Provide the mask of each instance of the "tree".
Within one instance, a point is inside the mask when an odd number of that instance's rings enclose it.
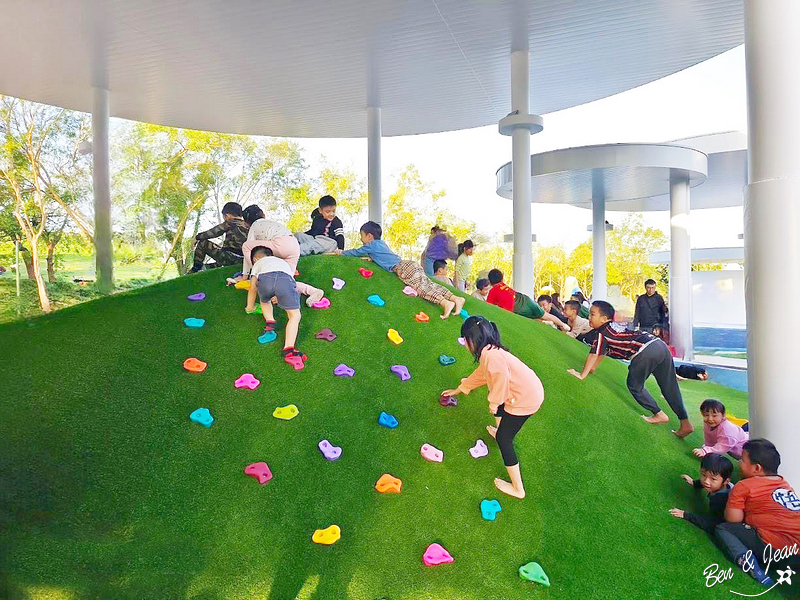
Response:
[[[657,267],[649,262],[650,254],[663,249],[668,245],[668,238],[661,230],[645,226],[643,216],[637,213],[629,213],[619,226],[607,234],[607,280],[610,285],[619,285],[621,293],[633,300],[642,288],[643,282],[649,278],[655,279],[659,274]]]

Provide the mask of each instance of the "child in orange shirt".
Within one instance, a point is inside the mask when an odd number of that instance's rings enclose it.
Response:
[[[774,445],[766,439],[753,439],[743,445],[740,469],[744,479],[737,483],[730,493],[725,510],[725,522],[715,528],[715,536],[731,559],[760,583],[766,586],[775,585],[767,573],[774,556],[792,557],[791,562],[796,562],[798,549],[800,545],[800,499],[790,485],[777,472],[780,462],[780,455]],[[766,566],[762,570],[759,560]]]
[[[498,443],[511,483],[495,477],[495,486],[502,492],[520,499],[526,497],[519,467],[519,462],[513,446],[513,439],[530,416],[539,410],[544,398],[543,386],[537,375],[526,365],[506,349],[501,343],[499,332],[495,324],[480,316],[472,316],[465,320],[461,329],[461,334],[479,366],[472,374],[462,380],[458,388],[444,391],[442,395],[455,396],[462,393],[467,394],[474,389],[486,385],[488,389],[489,410],[496,417],[496,427],[487,426],[487,431]]]

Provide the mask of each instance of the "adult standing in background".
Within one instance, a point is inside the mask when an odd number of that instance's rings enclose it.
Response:
[[[454,282],[454,286],[462,292],[466,292],[466,288],[470,277],[472,262],[472,256],[474,249],[474,243],[469,239],[458,245],[458,256],[456,260]]]
[[[645,283],[646,294],[638,296],[636,301],[633,325],[633,329],[640,329],[652,333],[653,327],[660,324],[665,324],[667,311],[663,297],[656,290],[656,282],[652,279],[647,279]]]
[[[437,225],[432,227],[428,243],[423,253],[421,262],[425,273],[428,277],[434,276],[434,269],[433,264],[435,260],[454,260],[458,257],[457,248],[457,243],[444,229]]]

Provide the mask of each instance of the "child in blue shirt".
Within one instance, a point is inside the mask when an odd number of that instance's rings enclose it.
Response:
[[[447,289],[431,281],[426,275],[421,265],[412,261],[401,260],[388,246],[381,238],[382,234],[382,227],[373,221],[369,221],[360,228],[360,235],[363,245],[362,247],[345,251],[337,250],[336,253],[344,256],[367,257],[382,268],[397,275],[399,279],[417,292],[419,296],[428,301],[441,306],[444,312],[441,318],[446,319],[452,314],[459,314],[465,302],[464,298],[457,296]]]

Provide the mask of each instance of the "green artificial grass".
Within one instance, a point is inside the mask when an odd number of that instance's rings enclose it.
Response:
[[[0,402],[0,583],[9,598],[293,598],[338,599],[723,598],[732,589],[750,594],[762,591],[738,571],[733,580],[707,590],[702,572],[711,562],[731,566],[703,532],[667,514],[673,506],[699,510],[705,501],[678,477],[699,470],[690,450],[703,442],[697,406],[705,396],[721,397],[737,415],[746,415],[746,395],[704,382],[683,386],[697,431],[684,441],[672,437],[669,426],[651,426],[639,419],[642,411],[625,389],[625,365],[607,359],[592,378],[581,383],[565,371],[582,365],[588,348],[556,331],[470,298],[465,308],[495,320],[508,347],[538,373],[546,389],[546,400],[515,441],[528,494],[523,501],[501,495],[492,478],[506,475],[498,449],[483,427],[491,422],[485,388],[460,399],[458,407],[440,408],[438,395],[474,369],[471,357],[457,342],[462,319],[439,320],[440,308],[401,293],[402,282],[376,267],[373,279],[361,278],[355,258],[315,257],[301,260],[299,279],[325,289],[333,305],[327,310],[304,309],[298,346],[310,355],[305,371],[295,372],[280,357],[285,316],[280,309],[278,341],[259,346],[263,317],[244,314],[245,293],[223,286],[233,269],[214,270],[75,306],[46,317],[0,327],[3,392]],[[425,568],[420,557],[433,541],[441,544],[456,558],[453,564]],[[549,589],[520,579],[516,569],[532,560],[540,563],[552,582]],[[245,465],[266,460],[275,477],[263,487],[242,472]],[[339,524],[343,536],[333,547],[312,544],[314,529]],[[373,487],[384,472],[403,479],[402,494],[381,495]],[[495,522],[482,521],[478,504],[485,498],[497,498],[503,507]],[[210,430],[189,421],[190,411],[207,406],[216,420]],[[325,461],[316,446],[324,438],[344,449],[338,462]],[[428,463],[418,453],[423,442],[444,450],[444,463]],[[249,371],[262,381],[258,390],[234,389],[234,380]],[[202,375],[183,371],[182,362],[193,355],[210,364]],[[274,408],[294,403],[300,410],[291,422],[272,418]],[[479,437],[489,445],[489,456],[475,461],[467,452]],[[388,370],[393,364],[407,364],[413,379],[403,383]],[[393,431],[376,424],[382,409],[399,419]],[[327,326],[339,336],[333,343],[315,339],[314,334]],[[356,369],[353,379],[332,376],[340,362]],[[206,318],[205,328],[189,329],[181,322],[187,317]],[[396,347],[385,336],[391,326],[406,339]],[[368,304],[366,297],[377,292],[387,303],[382,309]],[[348,282],[342,291],[331,291],[332,275]],[[457,357],[455,365],[439,366],[440,353]],[[187,294],[206,292],[205,302],[188,302]],[[427,324],[413,320],[420,309],[432,317]]]

